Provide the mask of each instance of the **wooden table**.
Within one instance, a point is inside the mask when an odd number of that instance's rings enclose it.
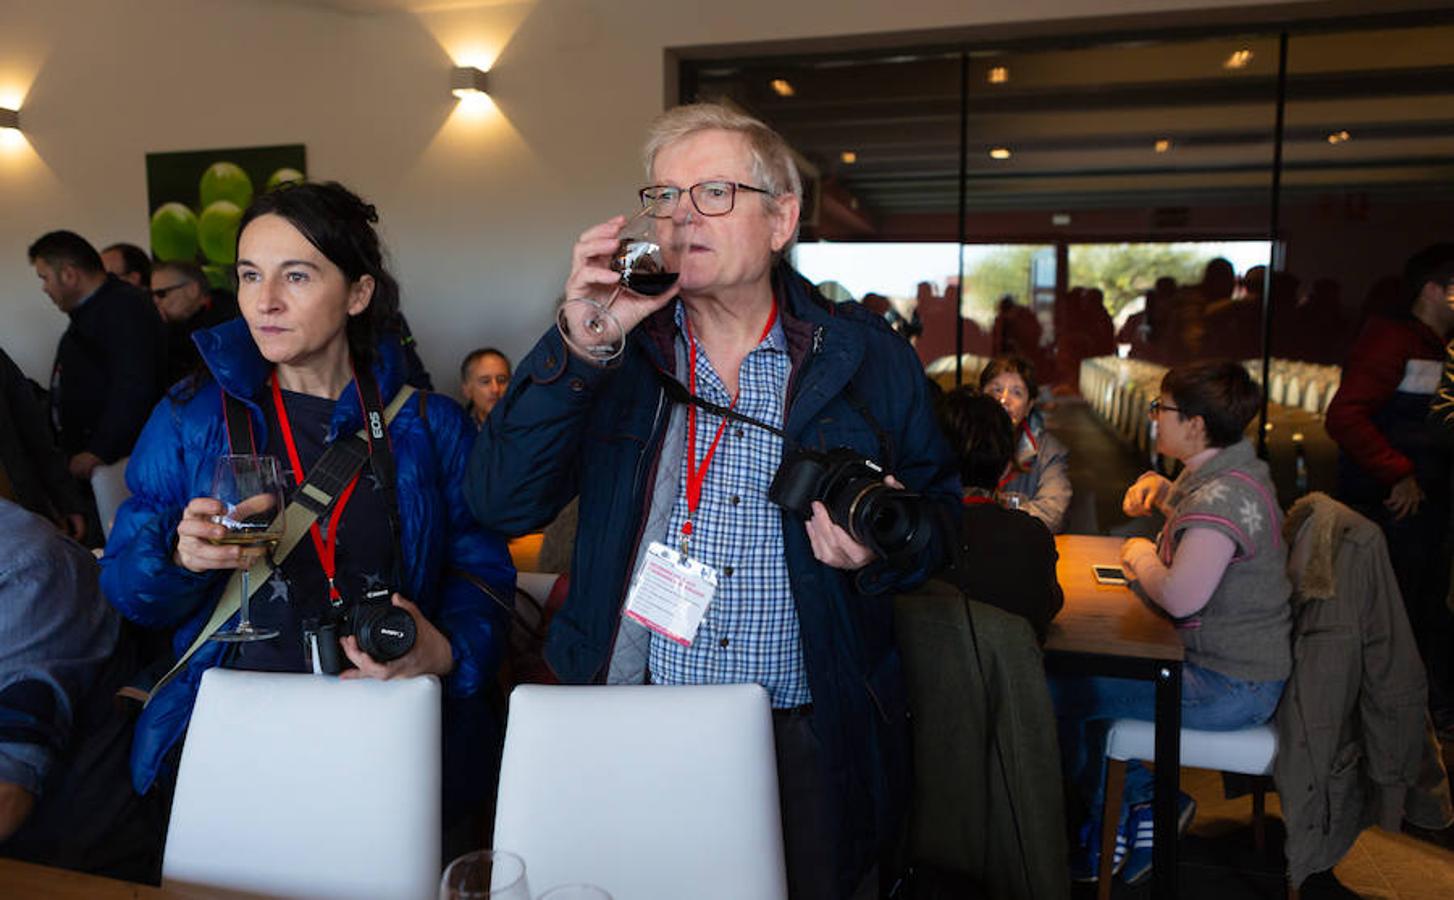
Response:
[[[0,858],[0,897],[30,900],[183,900],[187,898],[199,898],[204,895],[172,891],[140,884]]]
[[[1102,675],[1153,681],[1155,688],[1155,791],[1153,804],[1156,841],[1153,850],[1153,896],[1160,898],[1176,896],[1177,840],[1166,838],[1177,833],[1176,810],[1179,787],[1181,670],[1185,650],[1170,621],[1152,610],[1127,587],[1097,583],[1092,572],[1092,564],[1118,564],[1122,538],[1063,534],[1055,539],[1058,553],[1057,578],[1064,594],[1064,606],[1049,627],[1045,646],[1047,670],[1072,675]]]

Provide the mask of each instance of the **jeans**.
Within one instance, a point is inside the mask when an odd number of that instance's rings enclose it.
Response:
[[[1059,676],[1049,678],[1050,695],[1057,715],[1064,773],[1087,803],[1092,818],[1102,809],[1104,797],[1106,735],[1112,721],[1121,717],[1154,722],[1155,684],[1149,681],[1105,677]],[[1181,711],[1183,728],[1217,731],[1236,730],[1269,721],[1277,706],[1285,681],[1246,682],[1188,662],[1183,665]],[[1128,764],[1122,802],[1122,815],[1132,805],[1152,800],[1153,780],[1151,772],[1135,761]]]

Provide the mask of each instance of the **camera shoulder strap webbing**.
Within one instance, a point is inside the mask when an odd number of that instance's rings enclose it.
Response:
[[[313,467],[304,483],[275,521],[283,525],[283,536],[273,554],[260,557],[249,570],[251,595],[256,595],[270,577],[276,564],[280,564],[308,532],[318,517],[328,510],[338,495],[369,458],[369,433],[373,424],[366,415],[365,426],[354,434],[335,441]],[[206,623],[192,643],[172,667],[148,692],[148,703],[167,682],[183,669],[192,656],[241,607],[241,579],[241,569],[232,575]],[[249,410],[241,401],[224,392],[224,407],[232,453],[256,453],[256,448],[251,429]],[[380,415],[381,427],[386,427],[415,392],[413,386],[403,385]]]

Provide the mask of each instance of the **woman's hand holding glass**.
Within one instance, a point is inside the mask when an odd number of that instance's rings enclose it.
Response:
[[[228,529],[219,522],[228,510],[220,500],[208,497],[197,497],[190,501],[183,511],[183,516],[176,529],[178,539],[173,561],[179,566],[198,574],[216,570],[235,570],[249,567],[268,552],[266,547],[219,543],[228,535]]]
[[[1122,510],[1129,517],[1140,517],[1150,515],[1155,512],[1161,511],[1171,488],[1171,482],[1162,475],[1152,472],[1147,472],[1128,488],[1123,498]]]
[[[376,661],[358,646],[356,639],[352,635],[342,638],[339,642],[346,655],[356,668],[345,670],[339,677],[345,680],[368,678],[386,680],[432,674],[443,677],[454,668],[453,650],[448,639],[422,614],[414,603],[394,592],[391,604],[406,611],[415,620],[416,638],[413,648],[403,656],[386,663]]]

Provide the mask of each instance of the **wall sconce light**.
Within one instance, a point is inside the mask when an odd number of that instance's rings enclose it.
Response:
[[[488,80],[487,73],[475,67],[467,66],[453,67],[451,74],[451,91],[457,97],[464,98],[472,95],[488,93]]]
[[[0,108],[0,129],[10,129],[19,130],[19,115],[18,111],[5,108]]]

